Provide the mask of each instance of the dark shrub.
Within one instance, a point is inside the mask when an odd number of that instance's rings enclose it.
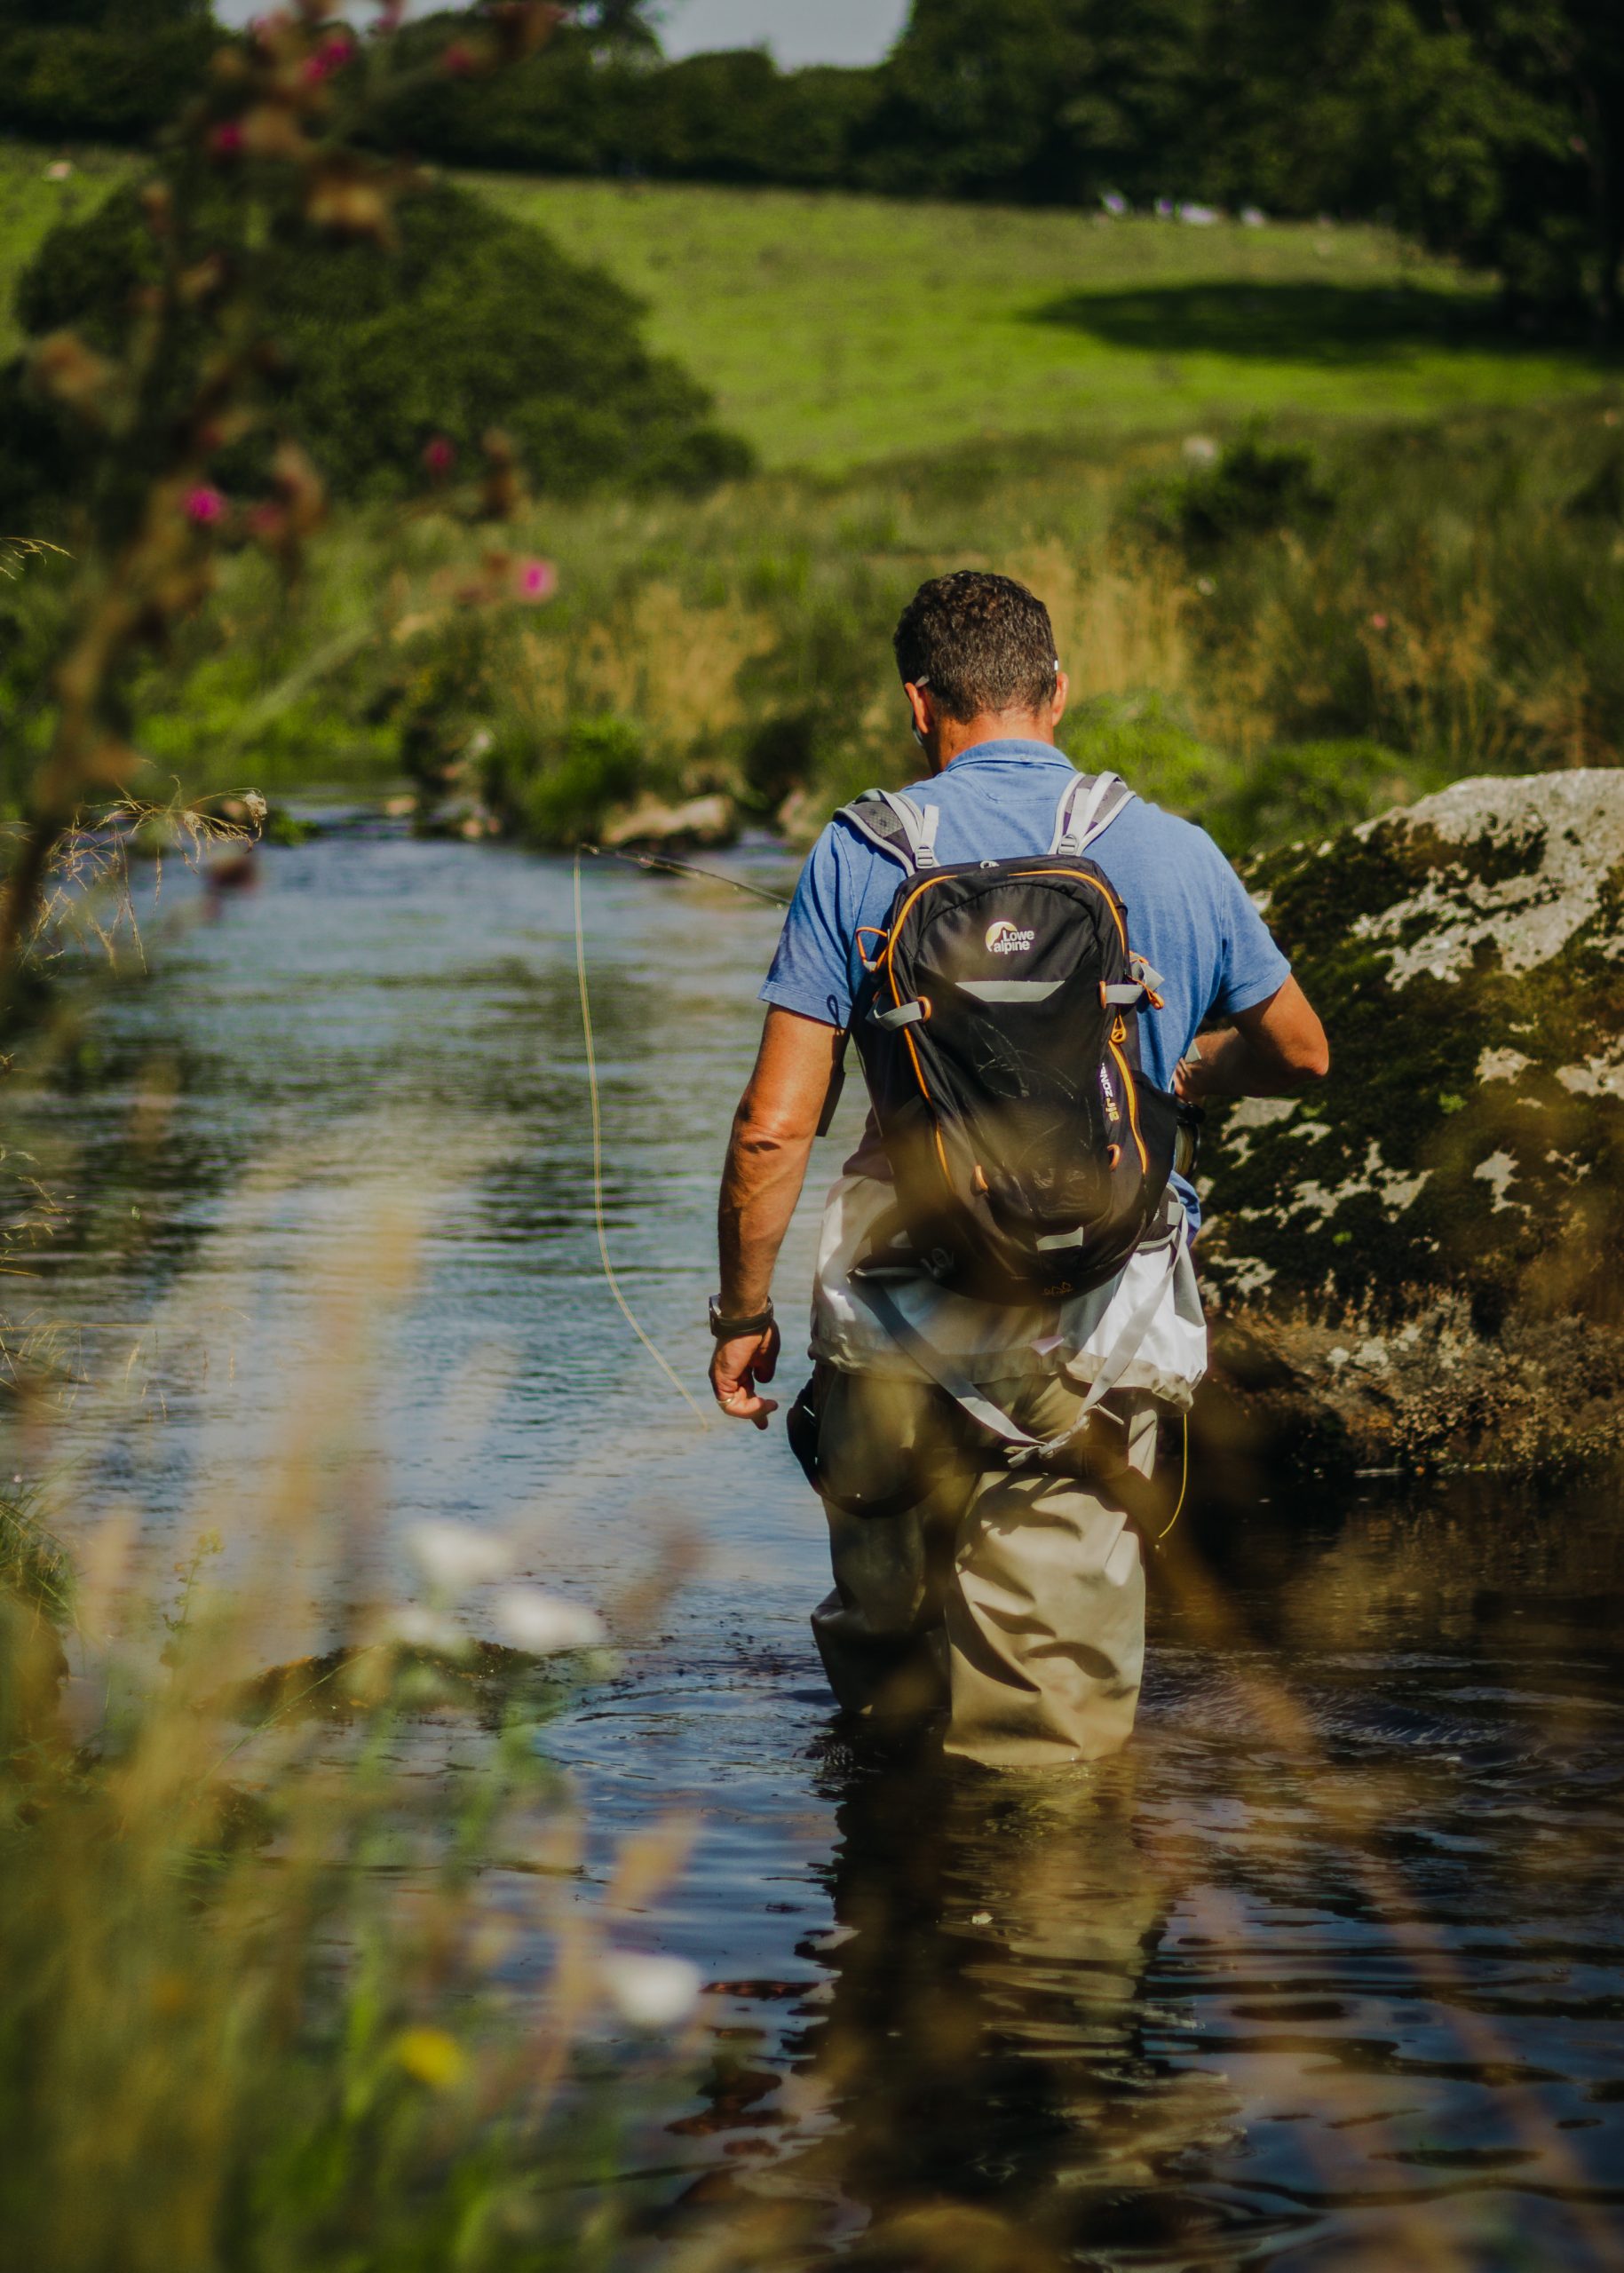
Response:
[[[497,214],[471,193],[441,184],[401,203],[398,252],[298,234],[272,249],[267,283],[268,314],[286,365],[275,384],[279,418],[314,455],[337,493],[360,497],[396,495],[417,484],[424,443],[440,434],[469,454],[492,427],[510,436],[537,489],[573,495],[606,482],[700,490],[749,469],[748,447],[711,423],[708,394],[674,362],[649,352],[640,336],[640,305],[603,272],[567,258],[543,233]],[[104,350],[123,333],[132,290],[157,269],[136,192],[119,191],[91,218],[55,229],[22,281],[17,307],[22,325],[36,337],[68,326]],[[27,454],[54,482],[72,468],[38,431],[37,417]],[[12,502],[29,469],[0,442],[0,501]]]
[[[1176,478],[1154,479],[1130,496],[1124,517],[1128,527],[1178,547],[1192,557],[1210,556],[1239,540],[1269,535],[1286,527],[1307,531],[1331,516],[1337,503],[1312,451],[1298,446],[1272,444],[1255,432],[1231,441],[1211,464],[1195,466]]]

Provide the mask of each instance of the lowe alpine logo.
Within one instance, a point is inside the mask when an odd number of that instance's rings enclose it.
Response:
[[[985,943],[988,952],[998,954],[1008,954],[1027,951],[1034,945],[1035,932],[1031,930],[1021,930],[1009,919],[1002,919],[991,925],[986,933]]]

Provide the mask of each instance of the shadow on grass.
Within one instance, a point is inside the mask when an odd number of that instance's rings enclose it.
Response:
[[[1511,355],[1565,351],[1602,370],[1618,369],[1621,356],[1549,335],[1522,333],[1508,324],[1490,297],[1418,287],[1232,281],[1070,293],[1031,311],[1031,321],[1086,332],[1118,346],[1161,354],[1203,352],[1283,361],[1341,366],[1402,361],[1442,350],[1489,350]]]

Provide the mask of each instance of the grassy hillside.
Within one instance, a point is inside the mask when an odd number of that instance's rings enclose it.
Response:
[[[1109,429],[1176,432],[1264,413],[1389,418],[1483,404],[1521,404],[1596,384],[1594,357],[1519,344],[1494,329],[1487,290],[1371,228],[1200,226],[1101,216],[810,194],[494,178],[479,184],[497,202],[552,227],[576,253],[602,261],[651,301],[655,344],[677,354],[718,394],[724,421],[747,435],[768,465],[829,469],[994,435]]]
[[[1202,227],[1100,216],[826,195],[480,176],[478,187],[507,210],[551,228],[569,252],[603,264],[649,300],[654,344],[675,354],[718,395],[723,420],[748,436],[766,465],[828,471],[999,435],[1109,431],[1174,433],[1261,415],[1390,418],[1480,405],[1520,405],[1594,386],[1604,366],[1591,353],[1523,344],[1495,329],[1487,289],[1371,228],[1288,226]],[[61,184],[45,178],[51,153],[0,142],[0,353],[15,345],[9,305],[16,278],[57,218],[86,210],[133,162],[89,153]]]

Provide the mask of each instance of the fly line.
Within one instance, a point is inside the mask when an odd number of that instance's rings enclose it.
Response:
[[[594,1223],[603,1272],[612,1295],[628,1325],[669,1382],[685,1402],[701,1430],[709,1431],[709,1424],[690,1391],[641,1325],[622,1291],[609,1254],[604,1204],[602,1118],[593,1027],[589,991],[581,875],[581,853],[577,850],[574,864],[574,903],[576,962],[591,1113],[593,1163],[592,1183]]]

